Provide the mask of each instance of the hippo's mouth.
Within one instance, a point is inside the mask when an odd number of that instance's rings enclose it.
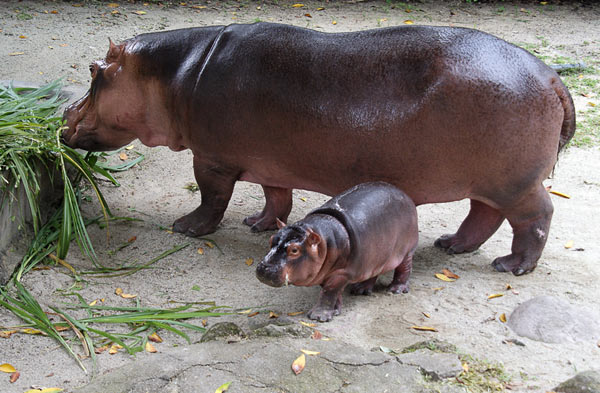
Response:
[[[289,277],[288,269],[285,268],[285,265],[271,265],[261,262],[257,267],[256,271],[256,275],[259,281],[270,286],[279,287],[290,284]]]

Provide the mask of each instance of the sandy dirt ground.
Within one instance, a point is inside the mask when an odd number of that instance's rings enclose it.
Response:
[[[600,309],[600,249],[598,244],[600,171],[599,147],[569,148],[560,158],[553,178],[544,183],[571,195],[571,200],[552,196],[555,211],[549,239],[536,272],[520,277],[495,272],[490,264],[495,257],[509,253],[512,233],[507,223],[476,253],[450,256],[432,246],[440,234],[454,232],[468,211],[468,201],[419,207],[420,245],[415,255],[410,294],[392,295],[379,290],[369,297],[345,295],[342,315],[318,328],[326,335],[367,349],[381,345],[397,350],[430,337],[448,341],[475,357],[501,363],[512,377],[512,391],[547,391],[578,372],[600,365],[600,349],[595,342],[547,344],[519,337],[525,347],[504,342],[518,337],[498,318],[530,298],[542,295],[560,296],[574,304]],[[476,4],[426,1],[417,3],[359,2],[306,3],[303,8],[293,8],[289,2],[190,2],[185,6],[162,7],[155,4],[121,2],[114,8],[103,2],[7,1],[0,3],[0,78],[42,83],[64,76],[68,83],[85,87],[89,84],[88,64],[105,55],[109,37],[117,41],[145,32],[206,25],[269,21],[287,23],[331,32],[357,30],[403,24],[409,19],[416,24],[464,26],[484,30],[514,43],[537,47],[549,54],[577,59],[600,55],[600,6],[583,6],[575,3],[541,5],[537,2]],[[200,195],[184,188],[187,182],[194,182],[190,152],[174,153],[165,148],[145,148],[136,140],[134,149],[147,155],[145,160],[133,169],[117,175],[121,188],[103,182],[104,194],[115,215],[135,217],[144,221],[112,223],[108,243],[105,229],[89,228],[102,262],[108,266],[146,262],[174,246],[189,243],[188,247],[154,264],[153,268],[125,277],[87,279],[79,289],[66,269],[58,267],[30,272],[24,279],[25,286],[45,305],[63,306],[76,300],[67,294],[75,290],[87,301],[103,298],[108,305],[132,305],[135,301],[122,299],[113,294],[117,286],[137,295],[143,306],[172,306],[174,302],[214,301],[219,305],[284,313],[308,310],[316,300],[319,288],[270,288],[255,279],[255,265],[267,252],[270,233],[253,234],[241,221],[244,217],[262,208],[264,200],[259,186],[239,181],[224,219],[216,233],[206,236],[222,249],[206,247],[205,241],[169,233],[162,229],[200,204]],[[21,379],[12,385],[0,374],[0,392],[21,392],[32,386],[57,386],[69,390],[90,380],[55,342],[43,337],[18,334],[0,341],[0,363],[9,362],[21,370]],[[295,221],[329,198],[321,195],[296,189],[290,221]],[[112,356],[105,352],[99,356],[99,372],[151,355],[143,352],[135,357],[122,353]],[[78,270],[88,270],[93,266],[74,249],[67,260]],[[446,267],[461,277],[453,283],[441,282],[434,275]],[[0,312],[0,327],[18,323],[4,308]],[[186,344],[181,338],[165,333],[163,346]],[[226,318],[246,327],[251,317],[236,315]],[[418,332],[409,328],[414,325],[434,326],[439,332]],[[98,204],[85,202],[85,211],[92,216],[99,212]],[[133,236],[137,238],[131,246],[111,253]],[[574,97],[579,109],[587,103],[580,97]],[[504,293],[502,297],[488,300],[489,294]],[[574,241],[571,250],[563,246],[569,241]],[[255,264],[247,266],[247,258],[253,258]],[[200,334],[192,334],[193,341],[199,341]],[[225,318],[207,320],[209,325]],[[379,279],[383,282],[390,280],[389,275]]]

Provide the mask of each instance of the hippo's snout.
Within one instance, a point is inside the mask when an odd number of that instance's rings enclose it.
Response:
[[[256,275],[259,281],[270,286],[276,287],[280,287],[284,285],[286,280],[284,276],[282,266],[278,265],[269,264],[262,261],[257,267],[256,271]]]

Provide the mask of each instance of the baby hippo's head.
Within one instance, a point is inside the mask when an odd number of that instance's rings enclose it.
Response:
[[[256,272],[257,278],[262,282],[270,286],[279,287],[289,283],[300,286],[308,286],[320,283],[313,281],[321,269],[326,249],[326,243],[318,233],[301,222],[287,226],[278,220],[279,231],[270,238],[270,251],[258,265]]]

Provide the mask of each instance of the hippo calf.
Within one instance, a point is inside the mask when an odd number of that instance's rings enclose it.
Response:
[[[299,286],[321,285],[322,289],[317,304],[308,312],[307,317],[323,322],[330,320],[341,311],[343,289],[349,284],[354,284],[350,290],[355,294],[370,294],[376,282],[378,275],[394,270],[394,276],[387,289],[394,293],[408,292],[408,281],[412,267],[412,258],[418,243],[417,211],[413,201],[403,192],[391,185],[383,182],[372,182],[358,185],[334,197],[320,207],[312,211],[303,219],[287,227],[280,221],[280,229],[270,240],[270,251],[256,268],[257,278],[262,282],[275,287],[290,283]]]
[[[571,139],[576,125],[572,99],[557,73],[529,53],[498,38],[476,30],[449,27],[405,26],[348,33],[329,34],[280,24],[260,23],[248,25],[212,26],[138,35],[118,45],[111,43],[106,59],[91,64],[92,83],[88,93],[64,111],[67,127],[62,137],[69,146],[91,150],[117,149],[137,138],[147,146],[165,145],[176,151],[192,149],[195,175],[203,201],[197,209],[175,221],[173,230],[195,237],[215,231],[226,210],[236,181],[249,181],[262,185],[266,199],[265,209],[243,221],[257,231],[277,228],[276,218],[286,221],[292,207],[293,187],[333,195],[360,183],[385,180],[406,192],[416,205],[471,199],[471,210],[456,233],[440,237],[435,244],[451,253],[476,251],[507,218],[514,232],[511,254],[493,260],[494,268],[520,275],[535,269],[548,237],[553,208],[542,182],[552,172],[559,151]]]

